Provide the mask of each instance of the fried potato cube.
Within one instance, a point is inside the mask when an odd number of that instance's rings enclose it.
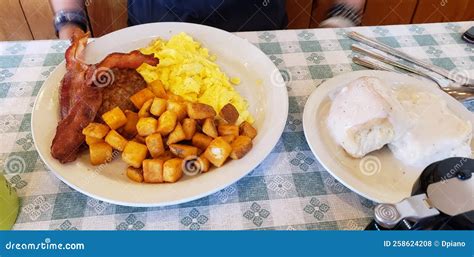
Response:
[[[187,140],[191,140],[193,136],[196,132],[197,123],[196,120],[188,118],[185,118],[182,122],[182,127],[185,135],[185,139]]]
[[[133,141],[129,141],[125,146],[125,147],[122,153],[122,160],[131,166],[136,168],[140,168],[142,164],[142,161],[146,158],[148,151],[146,145],[138,143]]]
[[[199,158],[198,160],[200,161],[200,166],[201,172],[208,172],[210,168],[210,163],[208,159],[202,154]]]
[[[106,136],[109,131],[109,127],[106,125],[99,123],[90,123],[82,130],[82,134],[86,136],[92,137],[97,139],[101,139]]]
[[[156,132],[157,130],[158,121],[155,118],[151,117],[147,117],[143,118],[140,118],[137,124],[137,129],[138,135],[145,137],[152,134]]]
[[[177,114],[177,118],[179,121],[185,118],[187,114],[186,107],[187,106],[183,103],[176,101],[172,100],[168,100],[167,105],[167,110],[172,111]]]
[[[149,88],[145,88],[132,95],[130,98],[131,101],[137,109],[141,109],[144,103],[150,99],[152,99],[156,96],[155,95]]]
[[[190,156],[197,156],[199,151],[200,150],[196,147],[187,145],[179,144],[172,144],[170,145],[169,146],[170,150],[174,155],[178,157],[183,158]]]
[[[125,114],[124,113],[119,107],[116,107],[111,110],[107,112],[102,115],[102,118],[107,125],[112,129],[117,129],[121,127],[127,123],[127,119]]]
[[[154,98],[152,104],[150,108],[150,113],[158,117],[159,116],[164,112],[166,111],[167,106],[167,102],[165,99],[159,98]]]
[[[231,145],[226,142],[225,140],[220,137],[217,137],[212,141],[203,154],[205,158],[209,160],[213,165],[217,167],[221,167],[223,165],[227,158],[230,154],[232,150],[232,149]]]
[[[166,99],[173,101],[180,102],[184,102],[184,98],[181,97],[181,96],[173,94],[173,93],[168,92],[167,95]]]
[[[153,92],[156,97],[165,98],[167,98],[167,95],[163,85],[161,81],[159,79],[152,82],[148,85],[149,89]]]
[[[252,139],[256,137],[257,133],[257,131],[249,122],[245,121],[240,125],[240,135],[247,136],[251,138]]]
[[[201,133],[198,132],[194,134],[194,135],[192,138],[192,144],[202,150],[205,150],[209,145],[212,142],[213,138]]]
[[[158,124],[157,132],[164,136],[167,135],[174,130],[175,127],[177,122],[177,115],[175,112],[167,110],[159,117]]]
[[[123,127],[123,133],[125,137],[129,138],[129,139],[134,137],[137,133],[136,125],[139,119],[139,118],[138,114],[129,110],[125,110],[124,112],[126,116],[127,120],[127,122]]]
[[[223,125],[230,124],[222,118],[218,116],[216,116],[216,118],[214,122],[215,122],[216,126],[217,127],[221,125]]]
[[[89,145],[90,161],[92,165],[97,165],[106,163],[111,161],[113,157],[113,151],[112,147],[108,144],[104,142],[101,142]]]
[[[234,159],[239,159],[246,155],[252,148],[253,144],[252,145],[252,140],[250,137],[246,136],[239,136],[231,143],[232,151],[230,155],[230,158]]]
[[[200,103],[188,103],[187,106],[187,113],[190,118],[195,119],[202,119],[211,118],[217,115],[216,114],[216,113],[212,106],[206,104]]]
[[[164,161],[163,160],[155,159],[146,159],[142,162],[143,170],[143,174],[144,182],[149,183],[162,183],[163,181],[163,165]]]
[[[89,136],[86,135],[85,138],[86,144],[89,145],[96,143],[104,142],[103,139],[93,137]]]
[[[239,127],[235,125],[227,124],[223,124],[218,126],[218,132],[219,136],[225,136],[229,135],[238,136],[239,134]]]
[[[128,141],[115,130],[111,130],[107,135],[105,138],[105,142],[109,144],[113,148],[119,151],[123,151],[124,148]]]
[[[157,133],[155,133],[146,137],[145,141],[147,146],[150,153],[153,158],[156,158],[163,154],[165,151],[165,150],[161,134]]]
[[[209,118],[205,119],[204,123],[202,126],[202,132],[207,135],[213,138],[216,138],[218,135],[218,133],[214,122],[214,118]]]
[[[143,173],[142,169],[138,169],[133,167],[128,167],[126,171],[126,173],[127,177],[133,181],[140,183],[142,183],[144,180]]]
[[[181,141],[185,139],[186,137],[186,136],[183,129],[181,124],[178,122],[174,130],[169,134],[168,139],[166,144],[168,145],[176,143]]]
[[[182,162],[183,160],[179,158],[174,158],[164,162],[163,167],[163,181],[173,183],[177,181],[181,178],[183,174],[182,167]]]
[[[150,110],[153,100],[154,99],[149,99],[143,104],[138,113],[138,115],[140,118],[145,117],[149,117],[150,115]]]
[[[175,158],[175,156],[171,151],[167,150],[162,154],[157,158],[157,159],[161,160],[166,161],[170,159]]]
[[[221,109],[219,114],[224,120],[230,124],[235,124],[239,116],[239,113],[236,108],[232,104],[228,103]]]
[[[222,136],[220,137],[226,141],[226,142],[230,144],[235,140],[236,136],[232,135],[225,135],[227,136]]]

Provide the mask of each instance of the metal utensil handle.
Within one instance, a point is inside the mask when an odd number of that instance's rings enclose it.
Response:
[[[377,64],[376,63],[371,61],[366,58],[354,56],[352,59],[353,62],[360,65],[370,69],[397,72],[399,72],[394,69],[393,69]]]
[[[375,52],[368,49],[363,48],[355,44],[352,45],[352,50],[358,52],[362,53],[373,58],[378,60],[384,63],[394,66],[412,73],[422,76],[431,80],[437,81],[436,78],[435,78],[419,69],[400,63],[395,60],[381,55]]]
[[[446,93],[450,95],[456,99],[460,101],[469,101],[474,100],[474,89],[470,88],[463,87],[451,88],[453,87],[449,88],[445,88],[443,89]]]
[[[348,37],[352,39],[370,46],[374,48],[382,51],[388,54],[401,58],[418,65],[422,67],[432,71],[454,81],[454,79],[450,77],[450,72],[447,70],[420,60],[414,57],[403,52],[393,48],[387,45],[370,38],[363,35],[354,31],[348,33]],[[455,82],[463,83],[459,81]]]

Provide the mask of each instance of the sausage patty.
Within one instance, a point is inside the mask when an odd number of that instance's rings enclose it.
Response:
[[[136,109],[130,99],[131,96],[140,90],[146,88],[147,84],[143,78],[136,70],[132,69],[112,69],[113,75],[113,83],[108,86],[103,88],[103,101],[97,116],[98,118],[102,116],[102,114],[112,109],[117,106],[124,110],[134,110]]]

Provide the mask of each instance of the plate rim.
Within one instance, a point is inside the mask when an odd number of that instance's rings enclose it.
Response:
[[[383,196],[379,193],[375,196],[370,196],[370,191],[364,190],[356,190],[357,185],[358,183],[352,185],[340,177],[337,172],[332,171],[329,167],[330,165],[324,161],[320,155],[320,150],[317,149],[316,145],[313,145],[313,141],[318,140],[313,138],[317,136],[319,132],[310,134],[310,130],[319,131],[318,126],[314,126],[313,121],[317,120],[315,112],[318,112],[322,102],[332,91],[344,85],[332,85],[327,82],[336,81],[350,76],[354,76],[354,79],[363,76],[372,76],[380,74],[387,74],[387,73],[408,78],[412,80],[417,80],[421,83],[426,84],[431,83],[430,81],[410,76],[407,74],[385,71],[375,70],[359,70],[357,71],[353,71],[340,74],[324,81],[315,89],[313,91],[308,98],[305,104],[303,112],[303,129],[305,137],[311,151],[321,165],[325,168],[328,173],[353,192],[372,201],[379,203],[384,203],[388,201],[383,201]],[[448,95],[443,95],[443,99],[447,99]],[[441,96],[443,91],[439,91],[439,92]],[[433,82],[433,87],[437,87],[436,86]],[[313,105],[317,103],[317,107]],[[461,106],[463,104],[458,102]]]
[[[283,81],[283,85],[277,85],[274,83],[271,85],[274,89],[272,94],[279,94],[283,101],[279,103],[280,108],[278,116],[283,118],[277,120],[278,122],[272,126],[273,130],[269,130],[269,138],[271,142],[258,156],[257,160],[244,172],[239,176],[221,185],[189,197],[171,201],[165,201],[149,203],[141,202],[127,202],[100,196],[81,188],[61,175],[61,173],[54,169],[51,164],[46,157],[37,144],[37,131],[35,131],[36,119],[38,114],[36,111],[38,104],[45,89],[45,85],[52,83],[58,83],[61,81],[50,81],[55,73],[61,72],[59,70],[65,68],[65,59],[58,64],[48,77],[43,83],[36,97],[31,114],[31,131],[36,151],[48,168],[48,171],[52,172],[57,178],[75,190],[90,197],[106,202],[118,205],[134,207],[161,207],[180,204],[203,198],[219,191],[235,183],[246,176],[265,160],[275,147],[283,134],[285,128],[289,110],[289,103],[287,85],[280,72],[275,72],[278,74],[271,74],[273,81]],[[109,38],[117,34],[145,27],[162,26],[186,26],[195,27],[203,29],[213,30],[218,33],[224,33],[235,40],[239,40],[246,43],[249,47],[261,53],[261,55],[274,71],[279,71],[275,64],[269,58],[265,53],[249,41],[234,34],[220,29],[199,24],[179,22],[159,22],[155,23],[149,23],[125,28],[109,33],[98,38],[93,38],[87,44]],[[149,36],[155,38],[161,35],[155,34]]]

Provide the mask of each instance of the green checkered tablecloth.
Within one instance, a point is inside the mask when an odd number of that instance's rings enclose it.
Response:
[[[348,29],[310,29],[296,30],[236,33],[256,45],[271,59],[288,81],[289,103],[289,116],[283,135],[270,155],[250,174],[222,191],[192,202],[161,208],[135,208],[114,205],[96,200],[73,190],[55,177],[45,166],[35,150],[30,129],[31,112],[36,96],[44,81],[64,57],[64,52],[68,45],[67,41],[54,41],[0,42],[0,166],[4,170],[13,169],[17,174],[6,174],[7,179],[17,191],[21,199],[21,210],[14,229],[52,229],[69,230],[82,229],[129,230],[152,229],[162,230],[173,229],[193,230],[276,229],[363,229],[372,218],[374,203],[352,192],[331,176],[318,162],[311,152],[305,140],[302,128],[302,112],[307,97],[324,80],[339,74],[364,68],[352,63],[350,46],[353,42],[345,36]],[[461,40],[462,32],[473,26],[474,22],[436,24],[368,27],[360,27],[355,30],[409,53],[450,70],[455,69],[474,75],[474,45],[469,45]],[[19,159],[25,161],[13,163]]]

